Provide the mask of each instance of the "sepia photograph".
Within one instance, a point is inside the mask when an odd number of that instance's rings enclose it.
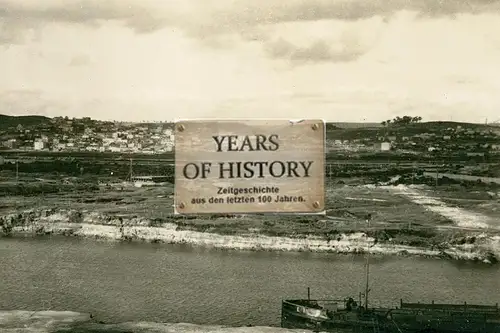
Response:
[[[487,0],[17,0],[0,0],[0,333],[499,333],[500,329],[500,1]]]

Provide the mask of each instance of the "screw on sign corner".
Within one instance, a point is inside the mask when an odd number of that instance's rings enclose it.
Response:
[[[182,201],[178,206],[178,208],[182,210],[183,209],[185,208],[185,205]]]
[[[316,209],[320,208],[320,203],[317,201],[316,201],[313,203],[313,207]]]
[[[185,130],[185,126],[181,124],[180,123],[177,127],[177,128],[179,132],[183,132]]]
[[[314,124],[311,126],[313,130],[318,130],[319,129],[319,125],[318,124]]]

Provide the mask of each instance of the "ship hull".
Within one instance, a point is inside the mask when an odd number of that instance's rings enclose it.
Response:
[[[418,309],[400,308],[396,309],[378,308],[367,310],[363,308],[351,309],[337,308],[333,311],[318,305],[317,301],[303,300],[283,301],[282,308],[281,327],[289,329],[305,329],[326,332],[337,332],[341,331],[362,333],[369,332],[392,333],[422,333],[426,332],[455,333],[500,333],[500,315],[489,312],[477,312],[471,313],[456,311],[445,311],[433,309]]]

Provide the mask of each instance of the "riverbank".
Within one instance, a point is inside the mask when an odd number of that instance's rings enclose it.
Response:
[[[93,332],[112,333],[159,332],[179,333],[183,332],[198,333],[228,333],[232,332],[241,333],[285,333],[289,332],[304,333],[308,333],[312,331],[300,330],[292,330],[273,327],[236,327],[199,325],[182,323],[164,323],[142,322],[132,322],[109,324],[104,323],[95,318],[90,318],[91,314],[67,311],[0,311],[0,330],[5,333],[14,332],[19,333],[23,332],[56,333],[89,333]]]
[[[87,223],[70,223],[59,220],[63,215],[59,212],[51,222],[43,219],[30,225],[15,226],[10,234],[14,236],[57,235],[87,237],[119,241],[142,241],[154,243],[181,244],[210,247],[221,249],[258,251],[279,251],[322,252],[344,254],[362,254],[368,252],[381,255],[411,255],[449,259],[481,261],[487,263],[496,263],[498,259],[498,248],[500,248],[500,236],[490,236],[483,234],[472,236],[464,236],[428,248],[394,243],[391,239],[386,242],[363,232],[349,232],[334,234],[330,240],[317,236],[275,237],[249,233],[240,235],[222,235],[214,233],[179,230],[179,226],[173,223],[166,223],[157,227],[134,225],[124,226]]]
[[[379,186],[372,185],[356,186],[329,184],[327,191],[327,216],[321,216],[215,216],[200,218],[176,216],[172,214],[172,188],[131,188],[119,191],[107,189],[96,192],[75,192],[70,194],[27,197],[21,199],[8,196],[0,213],[1,233],[5,236],[32,236],[52,234],[98,238],[117,241],[141,241],[159,243],[186,244],[224,249],[274,251],[302,251],[344,253],[371,253],[383,255],[414,255],[449,259],[481,261],[488,263],[497,263],[500,257],[500,230],[496,211],[500,206],[499,200],[481,192],[452,191],[447,187],[446,194],[424,186],[389,185]],[[468,205],[464,208],[459,207],[461,202]]]

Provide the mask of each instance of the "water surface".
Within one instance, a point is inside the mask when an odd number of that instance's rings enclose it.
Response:
[[[41,238],[0,238],[0,309],[39,310],[47,309],[91,312],[100,320],[108,322],[140,321],[183,322],[202,324],[243,325],[280,325],[280,302],[282,298],[307,297],[307,286],[311,286],[312,298],[334,298],[358,295],[364,287],[364,258],[353,255],[298,253],[245,252],[213,250],[177,245],[109,242],[53,236]],[[397,305],[401,297],[406,301],[462,302],[492,304],[500,301],[500,266],[454,262],[432,259],[387,257],[370,259],[371,290],[370,297],[372,304]]]

